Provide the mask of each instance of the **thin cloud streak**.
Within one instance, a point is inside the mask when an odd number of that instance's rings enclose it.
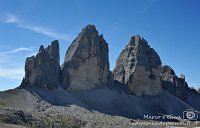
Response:
[[[30,30],[37,33],[45,35],[49,37],[54,37],[52,38],[60,39],[68,41],[71,41],[72,40],[69,34],[63,33],[61,33],[55,32],[46,28],[36,26],[28,25],[19,24],[18,27],[24,28],[25,29]]]
[[[1,18],[1,20],[5,23],[18,23],[22,22],[20,19],[13,15],[9,13],[6,13],[4,17]]]
[[[21,80],[22,80],[22,79],[24,75],[24,69],[23,68],[13,69],[8,68],[10,69],[8,69],[0,68],[0,78],[12,79]]]
[[[29,48],[17,48],[10,51],[4,52],[0,52],[0,55],[3,55],[16,53],[26,51],[33,51],[33,48],[31,47]]]
[[[34,53],[34,51],[33,47],[29,47],[31,48],[16,48],[12,50],[4,52],[0,52],[0,78],[7,79],[13,80],[11,79],[17,80],[21,80],[23,78],[24,74],[24,61],[26,57],[33,53]],[[21,56],[22,53],[25,56]]]
[[[66,33],[62,33],[56,32],[52,30],[42,27],[37,26],[35,25],[27,24],[27,23],[16,16],[10,13],[6,13],[3,17],[2,15],[1,18],[0,18],[2,22],[9,24],[13,24],[17,25],[17,27],[23,28],[39,34],[40,34],[53,38],[60,39],[68,41],[72,41],[72,39],[70,35]]]

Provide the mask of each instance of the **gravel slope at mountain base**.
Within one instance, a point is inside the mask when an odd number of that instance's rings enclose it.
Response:
[[[156,96],[140,97],[126,94],[117,90],[111,90],[107,88],[101,88],[89,91],[77,92],[67,92],[63,89],[59,88],[55,90],[47,90],[35,88],[30,88],[26,90],[24,89],[14,89],[8,91],[0,92],[0,100],[1,112],[0,117],[5,117],[0,119],[1,127],[12,127],[16,128],[20,126],[31,127],[39,127],[43,125],[45,127],[85,127],[89,128],[94,127],[101,127],[108,128],[114,127],[118,128],[122,127],[126,128],[133,127],[146,127],[146,124],[141,125],[136,123],[140,122],[144,122],[145,120],[141,120],[135,118],[141,117],[146,114],[152,115],[160,113],[167,114],[180,115],[184,111],[190,108],[188,105],[181,103],[181,101],[173,96],[167,92],[165,92],[161,95]],[[17,117],[15,121],[16,122],[12,122],[12,117]],[[157,121],[146,120],[148,124],[148,122],[159,122]],[[152,126],[147,127],[161,127],[159,126]],[[131,113],[128,115],[123,113]],[[17,99],[17,102],[12,102]]]

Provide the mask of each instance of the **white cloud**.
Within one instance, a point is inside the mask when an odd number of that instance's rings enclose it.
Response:
[[[4,52],[0,52],[0,78],[9,79],[22,80],[22,79],[24,75],[24,64],[26,57],[30,55],[32,53],[34,53],[34,51],[33,47],[29,47],[31,48],[16,48],[12,50]],[[23,53],[23,57],[22,55]]]
[[[21,80],[22,80],[22,79],[24,75],[24,69],[23,68],[13,69],[8,68],[10,69],[1,68],[0,66],[0,78],[14,79]]]
[[[22,28],[23,28],[34,32],[40,34],[53,38],[60,39],[68,41],[71,41],[72,39],[70,35],[66,33],[60,33],[46,28],[34,25],[29,24],[24,21],[16,16],[10,13],[8,13],[4,15],[0,18],[2,22],[6,23],[10,23],[18,25],[16,26]]]
[[[1,52],[0,55],[10,54],[15,53],[21,52],[24,51],[32,51],[34,49],[31,47],[29,48],[17,48],[10,51],[5,52]]]
[[[23,51],[32,51],[34,49],[30,48],[17,48],[9,52],[11,53],[15,53]]]
[[[15,16],[11,14],[7,13],[6,13],[4,17],[0,18],[5,22],[3,23],[18,23],[22,21],[18,20],[20,19]]]
[[[46,28],[36,26],[30,25],[19,24],[19,27],[29,30],[30,30],[37,33],[48,36],[48,37],[57,38],[55,39],[60,39],[68,41],[71,41],[72,40],[69,34],[64,33],[60,33],[50,30]]]

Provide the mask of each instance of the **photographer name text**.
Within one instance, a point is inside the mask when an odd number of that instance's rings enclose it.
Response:
[[[167,115],[157,116],[144,115],[143,119],[152,120],[179,120],[183,118],[180,116]]]

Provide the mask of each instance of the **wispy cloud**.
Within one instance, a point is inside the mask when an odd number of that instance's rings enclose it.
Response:
[[[31,48],[17,48],[10,51],[4,52],[0,52],[0,55],[11,54],[25,51],[32,51],[33,49],[33,47],[29,47]]]
[[[24,75],[24,69],[23,68],[13,69],[8,68],[10,69],[0,68],[0,78],[13,79],[22,80],[22,79]]]
[[[72,39],[70,35],[66,33],[60,33],[48,28],[43,27],[30,24],[29,24],[20,18],[16,16],[15,15],[10,13],[5,13],[7,14],[2,15],[0,18],[3,23],[11,24],[15,24],[17,27],[29,30],[34,32],[40,34],[53,38],[60,39],[68,41],[71,41]]]
[[[30,30],[37,33],[48,36],[48,37],[57,38],[55,39],[60,39],[68,41],[71,41],[72,40],[70,35],[65,33],[59,33],[46,28],[35,26],[31,25],[19,24],[18,26],[25,29]]]
[[[23,51],[32,51],[34,49],[32,48],[17,48],[9,52],[11,53],[15,53]]]
[[[5,15],[1,17],[1,20],[5,23],[17,23],[22,22],[20,19],[13,15],[9,13],[5,13],[7,14],[3,14]]]
[[[28,48],[16,48],[8,51],[2,52],[0,52],[0,78],[12,79],[21,80],[23,78],[24,74],[24,62],[26,57],[32,55],[30,54],[34,53],[34,48],[32,47]],[[23,53],[23,57],[22,55]]]

